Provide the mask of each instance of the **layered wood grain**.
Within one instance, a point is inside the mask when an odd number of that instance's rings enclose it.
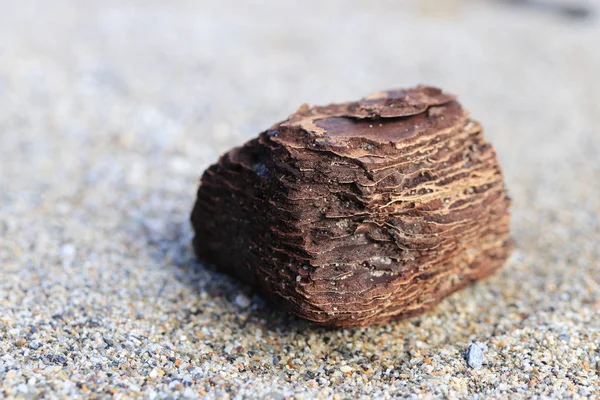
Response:
[[[267,297],[298,316],[321,324],[346,327],[360,326],[413,316],[428,310],[449,294],[478,279],[487,277],[502,266],[510,253],[509,220],[509,200],[495,152],[483,138],[481,125],[470,117],[453,96],[431,87],[420,86],[412,89],[378,92],[359,101],[320,107],[302,106],[285,121],[275,125],[241,147],[232,149],[203,174],[191,220],[195,230],[194,247],[199,258],[256,287]]]

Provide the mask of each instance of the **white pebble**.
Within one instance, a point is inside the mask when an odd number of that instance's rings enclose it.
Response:
[[[70,258],[73,257],[76,251],[76,246],[72,244],[64,244],[61,248],[60,252],[62,257]]]
[[[251,301],[246,295],[240,294],[238,295],[237,295],[235,299],[235,303],[240,307],[245,308],[249,307],[251,303]]]
[[[466,356],[467,363],[470,367],[474,369],[478,369],[482,367],[483,363],[483,353],[482,349],[478,345],[473,343],[469,347],[467,351]]]

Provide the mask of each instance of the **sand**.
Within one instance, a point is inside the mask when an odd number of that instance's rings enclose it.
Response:
[[[541,8],[513,5],[499,1],[329,1],[325,2],[219,1],[23,1],[18,4],[2,0],[0,18],[0,398],[35,398],[114,397],[271,399],[439,397],[462,398],[586,397],[600,394],[600,51],[600,2],[587,2],[597,12],[585,18]],[[319,104],[354,99],[383,88],[411,86],[417,83],[434,84],[459,95],[462,102],[486,128],[486,136],[497,148],[511,195],[515,252],[502,272],[447,299],[432,313],[407,321],[361,329],[338,330],[318,328],[276,310],[247,287],[195,261],[190,244],[192,234],[188,220],[200,174],[218,155],[287,116],[303,103]],[[464,355],[473,342],[483,351],[470,354]]]

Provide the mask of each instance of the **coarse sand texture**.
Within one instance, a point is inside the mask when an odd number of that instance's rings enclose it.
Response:
[[[220,1],[0,0],[0,398],[157,398],[257,399],[536,398],[597,398],[600,390],[600,83],[600,2],[596,0],[535,2],[451,0],[393,1],[342,0],[289,2],[225,0]],[[510,209],[514,249],[502,270],[445,298],[435,309],[411,319],[359,328],[321,328],[273,307],[249,286],[196,259],[190,217],[202,172],[229,150],[252,139],[305,103],[319,105],[348,101],[382,89],[413,86],[422,83],[454,93],[472,118],[483,123],[485,141],[492,143],[512,201]],[[587,4],[588,12],[573,10],[574,4]]]

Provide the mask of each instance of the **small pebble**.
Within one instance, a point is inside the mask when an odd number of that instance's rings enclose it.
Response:
[[[283,400],[287,397],[285,395],[281,393],[276,391],[272,391],[272,392],[266,394],[265,399],[270,400]]]
[[[483,352],[481,348],[476,344],[471,344],[468,349],[466,353],[466,359],[467,363],[470,367],[474,369],[478,369],[482,367],[483,363]]]
[[[68,259],[69,259],[73,258],[76,252],[76,247],[72,244],[66,244],[61,247],[60,252],[61,257]]]
[[[112,346],[114,345],[114,341],[110,336],[105,334],[104,336],[103,334],[103,340],[108,346]]]
[[[561,334],[560,336],[559,334],[559,339],[563,341],[568,342],[570,338],[568,334]]]
[[[238,294],[235,299],[235,303],[240,307],[242,308],[246,308],[250,306],[251,302],[250,298],[243,294]]]
[[[67,358],[61,355],[57,356],[54,359],[55,362],[61,364],[65,364],[67,362]]]

